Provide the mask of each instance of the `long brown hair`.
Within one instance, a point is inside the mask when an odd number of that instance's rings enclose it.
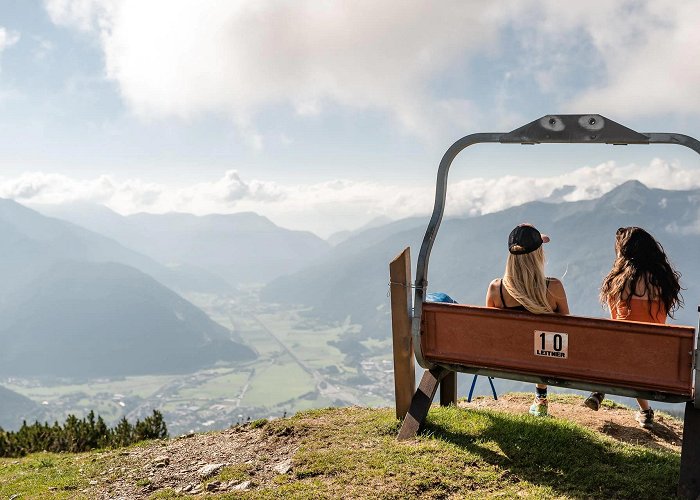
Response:
[[[660,243],[646,231],[638,227],[626,227],[617,229],[616,238],[616,251],[617,255],[611,270],[603,280],[600,291],[600,300],[605,305],[611,299],[624,301],[629,308],[633,297],[647,295],[650,308],[652,300],[660,300],[669,316],[673,318],[673,312],[683,305],[683,300],[680,293],[681,287],[679,281],[681,274],[672,267]],[[637,287],[640,282],[644,284],[644,291],[641,295],[637,293]]]
[[[544,270],[545,259],[543,250],[541,246],[528,254],[509,254],[502,282],[507,291],[513,298],[530,312],[539,314],[554,312],[547,299],[547,288]]]

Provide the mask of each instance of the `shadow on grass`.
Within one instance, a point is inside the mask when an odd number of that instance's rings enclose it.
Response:
[[[682,440],[682,436],[671,427],[659,421],[655,422],[653,429],[649,430],[641,428],[637,426],[625,426],[609,421],[602,426],[601,432],[620,441],[632,444],[640,444],[657,449],[664,450],[668,448],[649,439],[649,434],[653,434],[663,441],[680,444]]]
[[[436,438],[452,444],[480,457],[486,462],[506,470],[510,475],[537,485],[548,486],[557,494],[578,498],[630,498],[641,499],[674,498],[679,475],[680,457],[674,453],[638,447],[632,447],[602,440],[589,431],[551,419],[505,416],[497,413],[462,410],[465,419],[473,418],[486,419],[485,425],[476,433],[463,428],[458,420],[446,413],[431,412],[424,430]]]

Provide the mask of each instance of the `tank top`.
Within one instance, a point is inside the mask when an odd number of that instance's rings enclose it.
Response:
[[[504,309],[520,311],[528,311],[524,306],[520,304],[516,306],[506,306],[504,298],[503,291],[502,278],[499,282],[499,292],[502,304]],[[546,286],[548,290],[551,278],[546,278]]]
[[[631,298],[629,308],[624,300],[615,302],[610,300],[608,302],[612,319],[630,321],[635,321],[651,323],[665,324],[667,319],[667,313],[662,302],[658,299],[650,302],[644,298]]]

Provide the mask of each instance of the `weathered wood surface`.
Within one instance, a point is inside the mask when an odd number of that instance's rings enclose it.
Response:
[[[700,498],[700,409],[695,408],[693,402],[687,402],[685,409],[683,435],[683,441],[681,453],[681,459],[680,476],[678,490],[678,496],[683,499],[695,499]]]
[[[403,419],[408,411],[415,389],[415,365],[411,331],[411,315],[412,303],[411,290],[410,248],[407,247],[389,264],[392,325],[394,370],[396,413],[397,419]]]
[[[448,372],[442,379],[440,383],[440,405],[442,406],[457,405],[457,372]]]
[[[551,314],[539,314],[458,304],[436,303],[424,303],[423,308],[421,347],[424,358],[430,362],[484,368],[506,372],[552,378],[551,385],[557,385],[556,380],[587,382],[601,386],[659,393],[659,400],[669,400],[673,396],[686,401],[693,397],[693,358],[695,329],[689,326],[665,325]],[[566,339],[557,347],[544,347],[545,339],[540,346],[540,338],[548,335]],[[658,399],[652,394],[641,396],[647,399]]]
[[[441,379],[450,372],[446,369],[441,367],[437,367],[430,370],[426,370],[422,378],[418,388],[413,396],[409,410],[404,420],[398,436],[399,440],[413,439],[416,436],[427,415]]]

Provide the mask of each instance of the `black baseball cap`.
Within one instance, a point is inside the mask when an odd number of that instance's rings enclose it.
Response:
[[[523,223],[515,227],[511,232],[508,239],[508,243],[509,253],[517,255],[530,253],[538,249],[542,244],[550,241],[550,238],[546,235],[542,234],[533,226],[527,223]]]

